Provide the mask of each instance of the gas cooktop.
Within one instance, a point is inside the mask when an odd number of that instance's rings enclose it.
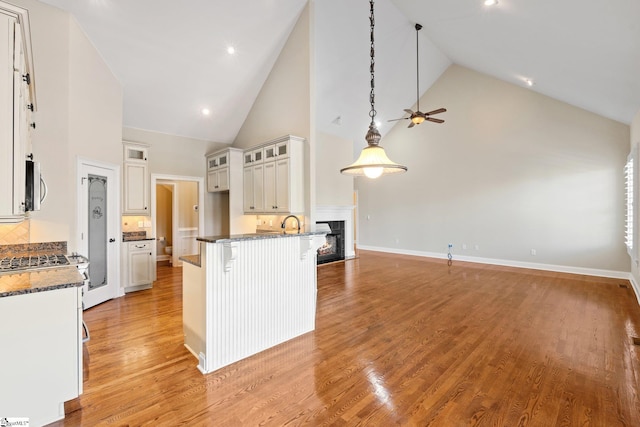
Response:
[[[11,257],[0,258],[0,273],[32,269],[60,267],[70,265],[69,259],[65,255],[58,254],[54,255],[43,255],[33,256]]]

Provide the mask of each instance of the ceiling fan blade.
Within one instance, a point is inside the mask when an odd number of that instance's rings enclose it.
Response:
[[[408,126],[408,128],[410,128],[414,127],[415,124],[412,120]]]
[[[445,120],[435,118],[427,117],[426,120],[429,121],[437,123],[443,123],[444,121]]]
[[[415,114],[414,113],[412,110],[408,109],[404,109],[404,111],[411,115]]]
[[[388,120],[388,122],[403,120],[409,119],[409,117],[403,117],[405,118],[401,118]]]
[[[442,113],[448,111],[444,108],[441,108],[437,109],[427,113],[424,114],[427,116]]]

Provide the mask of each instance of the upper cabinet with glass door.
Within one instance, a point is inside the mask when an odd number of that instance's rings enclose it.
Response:
[[[212,153],[206,154],[207,176],[207,192],[217,192],[228,191],[231,189],[232,175],[241,173],[240,165],[242,153],[239,149],[228,148],[223,150]]]
[[[25,217],[25,164],[27,157],[32,158],[31,147],[31,129],[35,128],[31,115],[36,108],[35,85],[30,33],[30,27],[28,10],[0,1],[0,186],[3,190],[0,194],[0,222],[21,222]]]
[[[123,167],[123,205],[122,213],[125,215],[140,215],[151,216],[150,201],[150,184],[148,162],[148,152],[149,146],[146,144],[123,141],[124,158]]]
[[[244,214],[270,214],[305,213],[305,194],[304,167],[305,139],[297,136],[287,135],[244,151]],[[260,153],[260,162],[255,161],[256,153]]]

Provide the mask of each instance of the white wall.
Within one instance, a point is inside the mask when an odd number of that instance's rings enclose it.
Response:
[[[69,251],[76,250],[76,211],[76,162],[77,156],[119,164],[121,158],[120,135],[122,123],[122,88],[70,14],[34,0],[13,0],[14,3],[29,10],[34,60],[36,92],[38,109],[34,116],[37,127],[32,133],[34,158],[41,162],[43,172],[49,187],[49,195],[41,211],[32,213],[30,241],[34,242],[63,240],[69,241]]]
[[[316,202],[318,206],[353,206],[353,185],[354,178],[340,173],[340,169],[350,164],[354,161],[353,152],[353,141],[324,133],[317,133],[316,156]]]
[[[311,54],[310,39],[311,35],[311,24],[310,11],[312,7],[310,2],[303,10],[297,22],[253,105],[233,144],[237,148],[246,149],[287,134],[299,136],[309,140],[310,136],[311,120],[310,108],[311,104],[310,60]]]
[[[232,146],[243,149],[249,148],[279,137],[289,134],[305,138],[307,142],[307,148],[305,154],[305,215],[312,217],[311,206],[315,205],[315,82],[314,21],[314,2],[310,1],[302,12],[252,107]],[[310,224],[314,221],[304,221]],[[251,221],[245,221],[248,225]]]
[[[359,195],[359,245],[397,251],[446,254],[448,242],[454,245],[454,258],[458,256],[624,272],[629,272],[629,261],[623,242],[624,218],[624,188],[622,171],[629,148],[629,126],[604,118],[515,85],[454,65],[425,93],[420,103],[424,111],[444,106],[448,111],[440,116],[447,121],[443,124],[425,123],[408,130],[405,123],[396,126],[381,142],[391,159],[408,166],[408,173],[374,180],[356,178]],[[533,248],[538,255],[530,255]]]
[[[122,128],[122,139],[137,142],[149,143],[149,164],[150,174],[158,174],[195,177],[206,177],[206,166],[205,153],[225,148],[226,144],[171,135],[131,128]],[[215,234],[224,215],[223,206],[215,194],[205,192],[204,221],[204,234]]]

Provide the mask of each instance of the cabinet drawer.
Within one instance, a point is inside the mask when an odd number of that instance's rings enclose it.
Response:
[[[150,251],[152,247],[150,241],[143,241],[145,242],[139,241],[135,241],[137,242],[129,242],[129,251]]]

